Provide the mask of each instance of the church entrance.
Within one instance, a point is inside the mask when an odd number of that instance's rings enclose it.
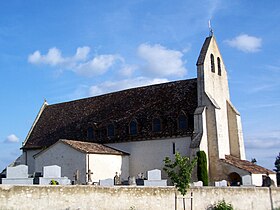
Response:
[[[230,186],[238,186],[242,185],[242,180],[241,176],[237,173],[235,172],[233,172],[228,175],[230,183]]]

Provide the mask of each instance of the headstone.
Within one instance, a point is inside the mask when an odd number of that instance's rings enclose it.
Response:
[[[39,177],[39,184],[42,185],[51,185],[55,183],[59,185],[67,185],[71,184],[71,180],[66,177],[61,177],[61,167],[56,165],[51,165],[53,166],[47,166],[43,167],[43,177]]]
[[[158,169],[153,169],[155,170],[151,170],[147,172],[147,174],[148,180],[161,180],[161,171]]]
[[[91,174],[92,176],[93,172],[91,172],[90,168],[86,174],[87,174],[87,180],[88,184],[91,184],[92,183]]]
[[[46,178],[60,178],[61,176],[61,167],[56,165],[52,165],[50,166],[45,166],[43,169],[43,177]]]
[[[6,177],[9,178],[28,178],[28,166],[26,165],[17,165],[19,166],[11,167],[7,167]]]
[[[223,181],[216,181],[215,183],[215,187],[227,187],[227,181],[225,180],[221,180]]]
[[[252,179],[251,175],[244,175],[246,176],[242,176],[242,184],[245,186],[252,186]]]
[[[128,183],[129,181],[129,185],[136,185],[136,180],[134,176],[130,177],[129,176]]]
[[[33,184],[33,180],[32,178],[28,178],[28,166],[24,165],[17,165],[19,166],[11,167],[7,167],[6,172],[6,178],[3,178],[2,180],[2,184],[7,184],[24,185],[31,185]]]
[[[220,183],[220,187],[227,187],[227,181],[226,180],[222,180]]]
[[[148,180],[144,180],[144,186],[167,186],[167,180],[161,180],[161,171],[158,169],[153,169],[155,170],[148,171],[147,174]]]
[[[198,182],[193,182],[193,186],[196,187],[202,187],[203,186],[203,182],[201,181],[196,181]]]
[[[109,179],[99,180],[99,184],[100,186],[104,186],[108,187],[111,186],[109,187],[113,186],[114,186],[114,180],[110,178],[107,178]]]

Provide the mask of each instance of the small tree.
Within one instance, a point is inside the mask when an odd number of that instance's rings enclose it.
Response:
[[[193,170],[196,164],[197,160],[197,157],[192,160],[190,160],[190,158],[183,156],[179,155],[181,154],[177,152],[175,154],[175,160],[173,161],[168,157],[167,156],[164,160],[165,165],[163,169],[168,175],[168,176],[171,180],[179,192],[184,196],[185,196],[189,187]],[[183,204],[185,210],[185,199],[183,196]]]
[[[280,151],[278,156],[277,156],[274,165],[275,163],[275,168],[277,168],[273,170],[278,174],[276,174],[277,178],[277,185],[280,185]]]
[[[197,177],[199,181],[202,181],[204,186],[208,186],[208,177],[207,164],[207,160],[206,153],[203,151],[198,151],[197,154],[198,159],[197,162]]]

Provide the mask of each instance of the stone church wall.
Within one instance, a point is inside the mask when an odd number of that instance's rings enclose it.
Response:
[[[108,188],[96,186],[22,186],[0,185],[0,209],[13,209],[30,210],[34,209],[38,210],[43,209],[69,209],[115,210],[174,210],[176,205],[178,210],[182,210],[183,208],[181,195],[176,197],[176,190],[172,187],[114,187]],[[193,210],[200,210],[207,209],[216,202],[223,199],[228,203],[229,202],[233,205],[234,209],[243,210],[255,210],[280,209],[280,188],[236,187],[201,187],[199,188],[190,188],[186,197],[186,209],[191,209],[190,191],[193,193]]]

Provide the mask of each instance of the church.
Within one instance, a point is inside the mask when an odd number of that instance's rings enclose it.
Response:
[[[214,185],[215,181],[225,180],[243,185],[252,185],[261,186],[263,177],[267,172],[276,183],[276,174],[271,171],[246,160],[240,113],[231,102],[229,90],[227,72],[214,35],[210,35],[205,40],[197,60],[197,78],[176,81],[160,84],[134,88],[93,97],[49,105],[45,100],[21,148],[23,152],[19,163],[28,165],[30,174],[42,171],[43,166],[52,165],[58,165],[62,168],[61,175],[73,179],[76,170],[80,171],[81,183],[87,183],[87,172],[92,172],[92,182],[97,182],[102,179],[113,178],[116,172],[120,175],[121,179],[125,180],[130,176],[135,176],[153,169],[162,169],[164,165],[163,161],[165,157],[173,157],[176,152],[188,157],[193,158],[198,151],[204,151],[207,157],[209,184]],[[166,175],[163,171],[163,179]]]

